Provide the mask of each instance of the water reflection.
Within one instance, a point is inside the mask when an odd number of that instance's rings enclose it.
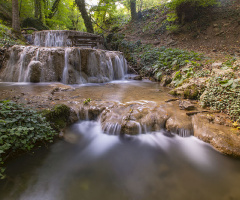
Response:
[[[169,137],[160,132],[145,134],[138,136],[120,137],[103,134],[100,124],[96,122],[85,121],[73,125],[66,136],[67,141],[72,141],[70,142],[61,141],[53,145],[50,149],[43,152],[37,152],[34,157],[25,156],[9,163],[8,172],[8,179],[2,182],[0,186],[0,199],[5,200],[15,199],[26,200],[76,200],[80,199],[93,200],[154,200],[158,199],[177,200],[199,200],[206,199],[210,200],[223,199],[240,199],[240,192],[238,188],[240,184],[240,165],[239,161],[228,158],[216,152],[208,145],[200,141],[193,137],[185,138],[181,138],[177,136]]]

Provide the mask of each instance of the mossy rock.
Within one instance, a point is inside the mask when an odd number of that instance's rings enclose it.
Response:
[[[70,111],[71,111],[69,107],[63,104],[58,104],[60,105],[56,105],[50,110],[44,110],[42,113],[45,118],[46,116],[47,121],[49,121],[53,128],[57,130],[58,131],[64,128],[68,125],[69,125],[70,120],[69,119],[70,115]]]
[[[194,85],[189,85],[188,87],[184,88],[182,87],[176,88],[170,91],[169,94],[175,96],[180,96],[186,99],[191,99],[195,100],[199,98],[199,97],[202,92],[202,91],[197,85],[193,84]]]

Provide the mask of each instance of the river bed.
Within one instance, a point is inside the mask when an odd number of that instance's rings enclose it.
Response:
[[[223,155],[217,152],[209,145],[192,136],[184,138],[174,134],[170,136],[161,131],[150,132],[135,136],[121,136],[109,135],[103,132],[99,121],[80,120],[69,128],[66,132],[66,137],[71,139],[61,140],[52,145],[47,149],[43,147],[31,154],[26,154],[7,163],[7,179],[0,181],[0,200],[7,200],[98,200],[154,200],[158,199],[169,200],[200,200],[204,199],[211,200],[229,200],[240,199],[240,161]],[[103,84],[81,86],[77,85],[70,86],[75,90],[57,91],[54,95],[50,94],[59,84],[23,84],[1,83],[2,98],[14,99],[19,102],[32,104],[49,106],[58,102],[63,103],[67,101],[70,105],[84,99],[90,98],[94,101],[116,101],[122,103],[141,100],[162,103],[172,97],[167,94],[167,89],[161,88],[157,83],[145,82],[131,82],[122,81]]]

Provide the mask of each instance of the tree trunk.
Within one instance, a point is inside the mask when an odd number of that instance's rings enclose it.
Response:
[[[91,18],[88,14],[86,10],[85,1],[86,0],[75,0],[76,3],[78,7],[80,12],[81,12],[82,17],[84,21],[85,26],[87,30],[87,32],[92,33],[94,33],[93,27],[92,25]]]
[[[131,13],[131,17],[132,21],[137,20],[136,4],[136,0],[130,0],[130,5]]]
[[[40,2],[41,4],[40,0],[34,0],[35,11],[34,15],[35,13],[35,18],[38,19],[40,18],[40,14],[41,10],[40,12],[41,7]]]
[[[39,0],[40,2],[40,17],[39,18],[43,24],[46,24],[45,16],[44,7],[44,0]]]
[[[18,0],[12,0],[12,26],[13,30],[17,33],[20,33],[20,22],[19,13]]]
[[[57,12],[59,3],[60,3],[60,0],[55,0],[53,6],[52,6],[50,14],[46,17],[49,19],[52,19],[56,12]]]

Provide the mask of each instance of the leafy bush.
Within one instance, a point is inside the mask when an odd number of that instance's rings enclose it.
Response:
[[[19,105],[14,102],[10,101],[0,101],[0,166],[4,164],[4,162],[7,158],[13,154],[16,154],[20,152],[30,151],[32,149],[40,142],[46,141],[51,142],[56,133],[50,126],[50,125],[46,120],[41,114],[34,110],[29,108],[25,108],[23,105]],[[1,168],[0,177],[3,178],[3,168]]]

